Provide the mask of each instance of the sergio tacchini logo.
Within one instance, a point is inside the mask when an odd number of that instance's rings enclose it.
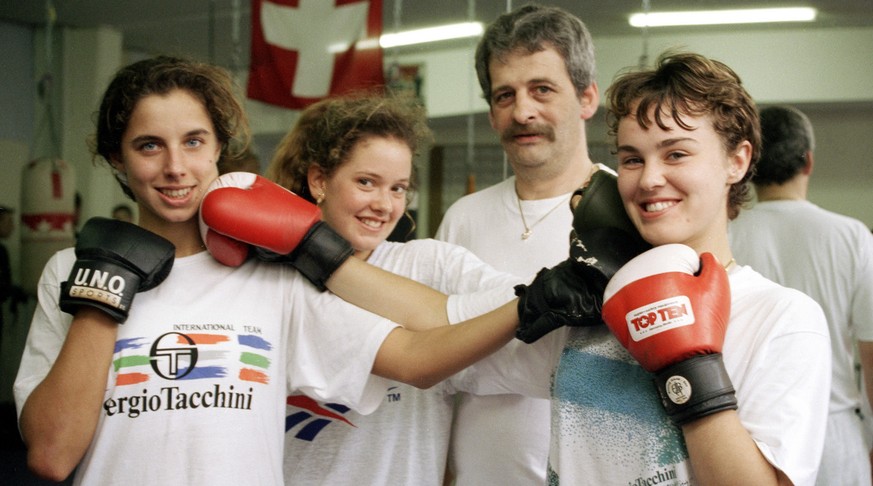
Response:
[[[150,361],[151,367],[156,374],[168,380],[180,380],[193,371],[198,359],[198,350],[193,340],[187,335],[176,332],[170,332],[162,335],[155,340],[150,350]]]

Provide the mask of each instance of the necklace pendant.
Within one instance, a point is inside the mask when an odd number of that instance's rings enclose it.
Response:
[[[525,230],[521,235],[521,239],[524,240],[528,239],[531,236],[532,232],[531,230]]]

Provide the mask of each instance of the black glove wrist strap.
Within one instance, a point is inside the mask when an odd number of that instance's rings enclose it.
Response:
[[[297,249],[292,252],[290,262],[298,271],[306,277],[320,290],[326,290],[326,282],[337,268],[348,258],[352,255],[354,251],[350,244],[328,225],[323,222],[319,222],[312,226]]]
[[[670,366],[656,373],[655,380],[659,395],[668,415],[678,426],[720,411],[737,409],[737,401],[732,383],[725,369],[721,353],[695,356]]]

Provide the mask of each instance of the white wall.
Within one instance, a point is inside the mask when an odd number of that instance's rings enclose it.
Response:
[[[855,102],[873,100],[873,65],[868,60],[873,51],[873,28],[856,28],[852,29],[815,29],[745,30],[735,33],[699,33],[680,36],[650,36],[649,62],[665,49],[678,48],[697,52],[726,63],[741,77],[749,92],[760,103],[788,102],[797,103]],[[595,38],[600,84],[605,87],[619,70],[636,65],[642,50],[641,40],[627,37]]]

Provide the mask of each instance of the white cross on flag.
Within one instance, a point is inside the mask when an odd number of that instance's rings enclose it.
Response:
[[[384,85],[382,50],[377,44],[382,28],[382,0],[252,0],[252,36],[250,69],[248,81],[248,97],[292,109],[301,109],[327,96]],[[359,44],[365,40],[371,45],[363,47]]]

